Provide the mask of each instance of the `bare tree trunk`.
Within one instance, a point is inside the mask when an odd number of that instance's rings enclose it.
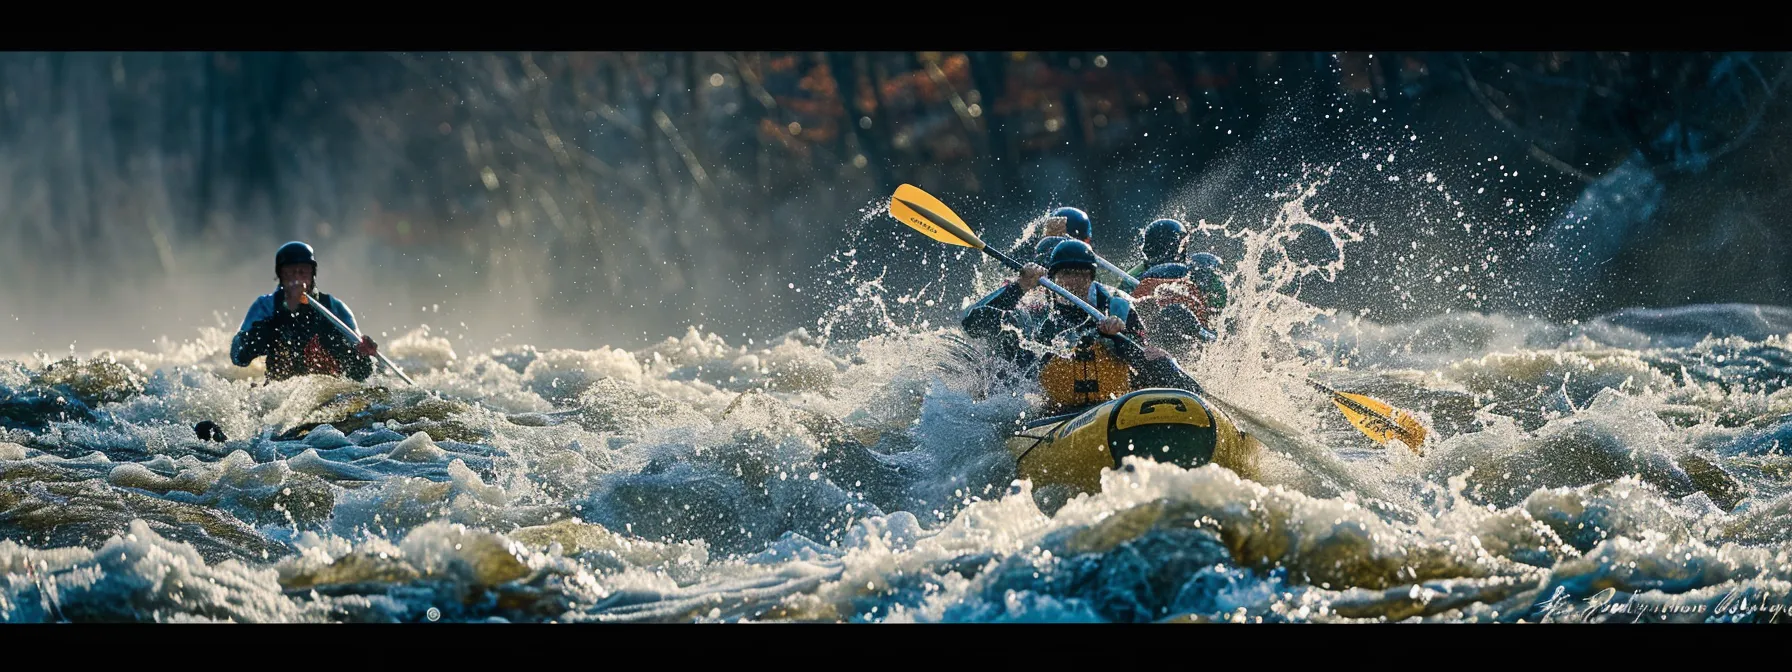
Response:
[[[201,82],[203,101],[198,110],[197,119],[198,144],[196,150],[198,155],[197,168],[194,176],[196,189],[194,213],[195,219],[199,222],[201,235],[209,238],[215,233],[211,216],[213,197],[213,174],[216,167],[216,153],[214,144],[213,117],[218,106],[219,98],[215,59],[203,57],[199,78]]]
[[[986,135],[982,154],[986,177],[985,194],[998,207],[1005,206],[1015,183],[1018,169],[1006,113],[999,111],[1007,90],[1007,52],[973,52],[966,55],[971,59],[971,73],[979,94],[979,109]]]
[[[894,136],[895,116],[884,93],[884,87],[889,77],[885,63],[882,59],[873,60],[869,57],[861,55],[867,62],[868,69],[866,74],[870,77],[876,109],[872,130],[876,138],[876,145],[885,152],[885,158],[892,181],[907,181],[911,179],[899,163],[900,157],[894,147]]]
[[[742,82],[741,88],[743,114],[740,119],[750,126],[752,141],[749,145],[753,175],[753,192],[748,201],[748,218],[743,218],[743,224],[750,219],[754,226],[745,227],[735,239],[745,242],[750,241],[756,251],[771,222],[771,200],[769,196],[771,178],[770,151],[761,129],[764,120],[773,118],[774,109],[765,97],[759,83],[764,61],[763,52],[737,52],[734,59],[737,73]]]
[[[707,76],[704,72],[702,54],[695,52],[681,54],[682,71],[687,92],[687,109],[679,124],[683,131],[683,137],[691,152],[706,165],[711,164],[707,150],[708,122],[708,91]]]
[[[668,174],[669,170],[660,151],[658,138],[660,134],[652,132],[655,127],[654,113],[662,110],[659,103],[657,88],[641,67],[640,55],[631,53],[622,56],[630,77],[635,84],[630,93],[637,99],[639,117],[636,122],[646,133],[642,139],[642,147],[645,154],[647,171],[658,195],[659,202],[663,210],[669,213],[678,196],[673,192],[673,183]]]
[[[1080,66],[1085,63],[1088,55],[1082,52],[1063,52],[1056,55],[1060,66],[1067,72],[1070,83],[1060,95],[1065,112],[1064,128],[1071,159],[1074,163],[1085,193],[1084,204],[1077,206],[1088,214],[1098,230],[1108,228],[1108,210],[1099,171],[1101,167],[1096,148],[1090,142],[1090,124],[1080,89]],[[1073,59],[1078,60],[1078,68],[1071,68],[1068,63]]]
[[[829,70],[836,82],[836,88],[840,93],[845,114],[844,124],[849,127],[859,149],[867,159],[867,167],[880,190],[889,191],[897,185],[892,181],[886,153],[870,127],[878,124],[879,120],[873,119],[869,110],[865,110],[860,103],[859,96],[863,79],[858,65],[861,61],[856,55],[842,52],[831,52],[827,55]],[[869,125],[860,121],[870,120]]]

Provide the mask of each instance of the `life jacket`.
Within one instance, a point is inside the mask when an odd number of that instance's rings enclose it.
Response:
[[[1173,269],[1169,263],[1153,268],[1157,272],[1141,280],[1139,285],[1132,292],[1132,296],[1141,302],[1158,305],[1180,304],[1188,308],[1204,325],[1211,324],[1214,312],[1205,299],[1206,292],[1191,280],[1191,276],[1186,267],[1177,263]]]
[[[266,363],[268,380],[281,380],[299,375],[318,374],[337,376],[343,375],[343,369],[339,362],[323,348],[319,335],[312,335],[302,348],[296,352],[283,348],[271,350]]]
[[[275,381],[301,375],[317,374],[339,376],[345,374],[343,365],[326,347],[322,339],[335,334],[333,326],[308,308],[294,314],[283,314],[277,308],[274,327],[279,337],[270,345],[265,363],[268,380]],[[331,297],[320,293],[317,299],[325,305],[330,305]]]
[[[1107,401],[1132,391],[1132,370],[1129,364],[1115,352],[1106,338],[1097,336],[1079,343],[1070,358],[1047,356],[1039,371],[1039,381],[1051,404],[1062,409],[1083,407]],[[1124,322],[1129,321],[1133,303],[1125,294],[1111,291],[1105,285],[1092,285],[1092,303],[1097,309]]]
[[[1107,401],[1131,391],[1132,368],[1115,353],[1105,338],[1097,337],[1078,344],[1070,358],[1052,356],[1047,358],[1039,371],[1039,381],[1051,404],[1060,408],[1079,408]]]

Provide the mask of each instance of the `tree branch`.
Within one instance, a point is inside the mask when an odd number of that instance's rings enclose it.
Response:
[[[723,53],[718,55],[730,62],[741,79],[747,86],[748,93],[752,96],[769,112],[778,109],[775,98],[765,90],[758,75],[752,68],[747,66],[744,59]]]
[[[666,113],[660,109],[654,109],[652,113],[656,125],[665,134],[673,148],[685,165],[700,189],[713,198],[715,194],[714,186],[693,150],[687,144]]]
[[[969,112],[968,106],[952,85],[935,60],[930,59],[925,62],[924,70],[934,84],[947,92],[950,104],[967,131],[974,134],[978,131],[975,119]]]
[[[1743,130],[1734,138],[1709,153],[1707,162],[1712,162],[1738,148],[1753,134],[1764,117],[1780,87],[1792,72],[1792,65],[1783,65],[1779,73],[1771,82],[1767,82],[1762,78],[1758,69],[1754,69],[1751,63],[1750,68],[1763,83],[1765,92],[1763,101],[1750,117]]]
[[[1594,182],[1597,177],[1578,169],[1554,156],[1540,146],[1540,140],[1531,133],[1520,127],[1506,117],[1481,89],[1479,84],[1470,71],[1465,57],[1458,53],[1457,59],[1467,87],[1474,97],[1498,124],[1516,135],[1528,145],[1528,153],[1533,157],[1559,171],[1585,182]]]

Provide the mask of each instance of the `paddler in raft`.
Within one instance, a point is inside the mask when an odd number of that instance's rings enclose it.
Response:
[[[961,323],[967,335],[993,342],[1000,352],[1037,378],[1047,398],[1043,418],[1019,425],[1007,443],[1017,462],[1017,476],[1034,482],[1034,501],[1049,515],[1075,494],[1099,491],[1102,470],[1120,468],[1123,458],[1132,455],[1193,469],[1214,462],[1246,478],[1256,478],[1261,445],[1238,430],[1229,417],[1201,397],[1202,387],[1159,348],[1141,343],[1146,329],[1126,293],[1094,280],[1096,265],[1093,251],[1083,242],[1069,239],[1054,247],[1048,265],[1026,264],[1016,279],[967,309]],[[1019,302],[1044,276],[1108,316],[1100,321],[1054,293],[1052,303],[1023,306]],[[1022,337],[1069,355],[1039,354],[1021,346]]]
[[[373,371],[378,344],[364,335],[357,344],[326,318],[303,305],[305,300],[317,301],[351,329],[357,329],[355,317],[346,304],[331,295],[316,292],[317,267],[313,247],[295,240],[279,248],[275,258],[276,276],[280,283],[275,291],[257,298],[250,307],[231,347],[231,362],[237,366],[248,367],[256,357],[266,356],[267,381],[276,381],[307,374],[343,376],[356,381],[366,380]]]
[[[1010,252],[1010,256],[1023,259],[1031,249],[1049,253],[1051,248],[1045,247],[1050,241],[1068,239],[1080,241],[1094,250],[1093,223],[1090,217],[1083,209],[1067,206],[1054,209],[1045,217],[1040,226]],[[1122,269],[1108,264],[1097,256],[1095,262],[1097,266],[1097,279],[1104,284],[1130,290],[1137,281]]]
[[[1226,287],[1219,275],[1221,260],[1213,254],[1187,252],[1188,229],[1181,221],[1166,218],[1153,221],[1144,231],[1142,250],[1146,260],[1128,271],[1132,276],[1126,286],[1140,311],[1158,327],[1162,346],[1179,349],[1195,344],[1216,340],[1214,323],[1227,301]]]
[[[1170,387],[1199,391],[1198,383],[1175,367],[1162,350],[1143,344],[1146,329],[1127,294],[1094,279],[1096,264],[1091,247],[1075,239],[1059,242],[1049,255],[1049,266],[1028,263],[1015,279],[966,309],[961,324],[970,337],[995,341],[1003,356],[1038,374],[1047,391],[1052,412],[1070,412],[1111,399],[1107,395],[1131,390],[1119,380],[1135,378],[1145,387]],[[1019,304],[1021,299],[1039,285],[1040,277],[1047,277],[1109,316],[1099,322],[1055,293],[1050,303]],[[1040,357],[1020,344],[1023,335],[1028,341],[1074,346],[1078,354],[1063,366],[1052,366],[1053,356]],[[1101,384],[1059,381],[1074,369]],[[1124,339],[1102,338],[1121,335]]]

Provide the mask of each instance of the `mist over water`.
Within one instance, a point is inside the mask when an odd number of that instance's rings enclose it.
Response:
[[[503,340],[548,345],[644,344],[697,323],[740,334],[766,322],[812,319],[818,309],[783,297],[837,241],[833,222],[876,189],[850,174],[808,190],[805,181],[824,167],[780,154],[772,178],[759,177],[757,127],[735,123],[745,84],[733,69],[723,85],[661,90],[672,80],[587,82],[592,54],[231,54],[167,53],[16,53],[0,59],[0,202],[6,205],[0,240],[0,316],[12,324],[0,334],[0,352],[146,346],[161,334],[180,338],[198,325],[237,324],[251,299],[272,289],[272,252],[286,240],[306,240],[319,251],[321,288],[338,294],[374,327],[394,333],[421,325],[488,344]],[[717,162],[688,172],[663,146],[673,133]],[[672,61],[651,59],[639,67],[662,74]]]
[[[1773,620],[1792,604],[1792,465],[1781,442],[1792,439],[1792,309],[1736,302],[1628,309],[1564,318],[1529,302],[1544,276],[1510,261],[1519,233],[1561,221],[1566,194],[1473,208],[1480,191],[1520,169],[1491,155],[1466,163],[1438,148],[1442,136],[1341,107],[1323,129],[1291,110],[1160,198],[1132,195],[1137,222],[1176,215],[1199,230],[1191,245],[1221,254],[1230,297],[1212,345],[1172,353],[1268,447],[1255,479],[1212,465],[1190,470],[1132,458],[1102,475],[1102,489],[1046,513],[1001,443],[1007,423],[1036,413],[1041,394],[959,333],[957,311],[1013,274],[974,251],[928,241],[889,217],[881,189],[808,191],[777,207],[777,229],[740,227],[673,197],[631,219],[585,210],[548,148],[474,185],[497,200],[521,176],[506,216],[430,242],[398,242],[375,225],[318,227],[308,214],[215,228],[138,232],[118,218],[78,219],[128,259],[130,235],[150,238],[154,263],[112,265],[9,248],[0,378],[0,621],[316,622],[1081,621],[1259,622]],[[378,372],[366,385],[316,376],[265,384],[261,365],[231,366],[227,346],[251,298],[271,290],[269,258],[280,241],[316,235],[323,290],[340,295],[417,387]],[[1373,443],[1346,423],[1308,378],[1414,410],[1433,430],[1423,453]],[[402,161],[387,159],[294,185],[279,202],[349,223]],[[1040,190],[1040,207],[1004,205],[924,184],[1005,250],[1073,187]],[[444,136],[504,137],[496,111],[560,130],[559,107],[542,106],[547,123],[486,100],[492,90],[447,87],[492,119],[452,119]],[[16,240],[84,249],[35,223],[64,207],[13,197]],[[1127,266],[1129,225],[1098,223],[1096,251]],[[166,169],[111,193],[180,193],[185,179]],[[229,439],[200,442],[191,428],[213,420]],[[801,252],[771,253],[766,232]],[[598,221],[654,232],[634,239]],[[16,55],[7,72],[38,67]]]
[[[1436,109],[1340,93],[1295,72],[1265,80],[1256,105],[1216,95],[1165,99],[1102,128],[1099,145],[966,160],[953,150],[982,140],[927,135],[959,124],[951,106],[919,102],[934,85],[882,78],[879,107],[858,130],[820,113],[828,81],[871,97],[870,71],[890,68],[879,55],[832,80],[772,58],[740,54],[130,53],[16,53],[0,58],[0,263],[1,352],[145,346],[162,334],[177,339],[199,324],[236,323],[250,300],[271,288],[271,252],[287,240],[304,239],[319,249],[321,281],[379,330],[394,333],[428,323],[434,332],[489,345],[643,346],[690,326],[761,339],[822,319],[846,285],[826,285],[850,249],[861,267],[887,266],[884,284],[905,292],[922,285],[959,286],[962,266],[938,267],[940,252],[856,222],[901,182],[912,182],[949,201],[982,230],[1006,237],[1059,204],[1097,210],[1098,249],[1122,263],[1135,257],[1142,224],[1161,216],[1236,225],[1260,221],[1280,206],[1270,195],[1319,166],[1346,166],[1311,206],[1320,218],[1350,217],[1370,244],[1333,281],[1301,283],[1303,298],[1396,321],[1426,316],[1442,308],[1584,318],[1617,308],[1609,278],[1638,271],[1610,258],[1658,231],[1637,218],[1705,206],[1716,224],[1740,217],[1718,191],[1683,197],[1624,168],[1594,186],[1546,169],[1462,119],[1448,88],[1427,92]],[[1766,279],[1731,294],[1752,303],[1783,295]],[[1682,284],[1641,305],[1678,306],[1697,288]],[[1198,242],[1231,259],[1241,248],[1206,234]],[[1038,120],[991,109],[1014,134]],[[1679,277],[1685,264],[1669,263],[1639,277]],[[1706,241],[1748,241],[1753,233],[1723,229]],[[1729,256],[1753,264],[1764,245],[1754,245]],[[873,141],[889,125],[901,152]],[[972,86],[970,76],[948,66],[952,86]],[[1570,272],[1591,288],[1563,293]]]

